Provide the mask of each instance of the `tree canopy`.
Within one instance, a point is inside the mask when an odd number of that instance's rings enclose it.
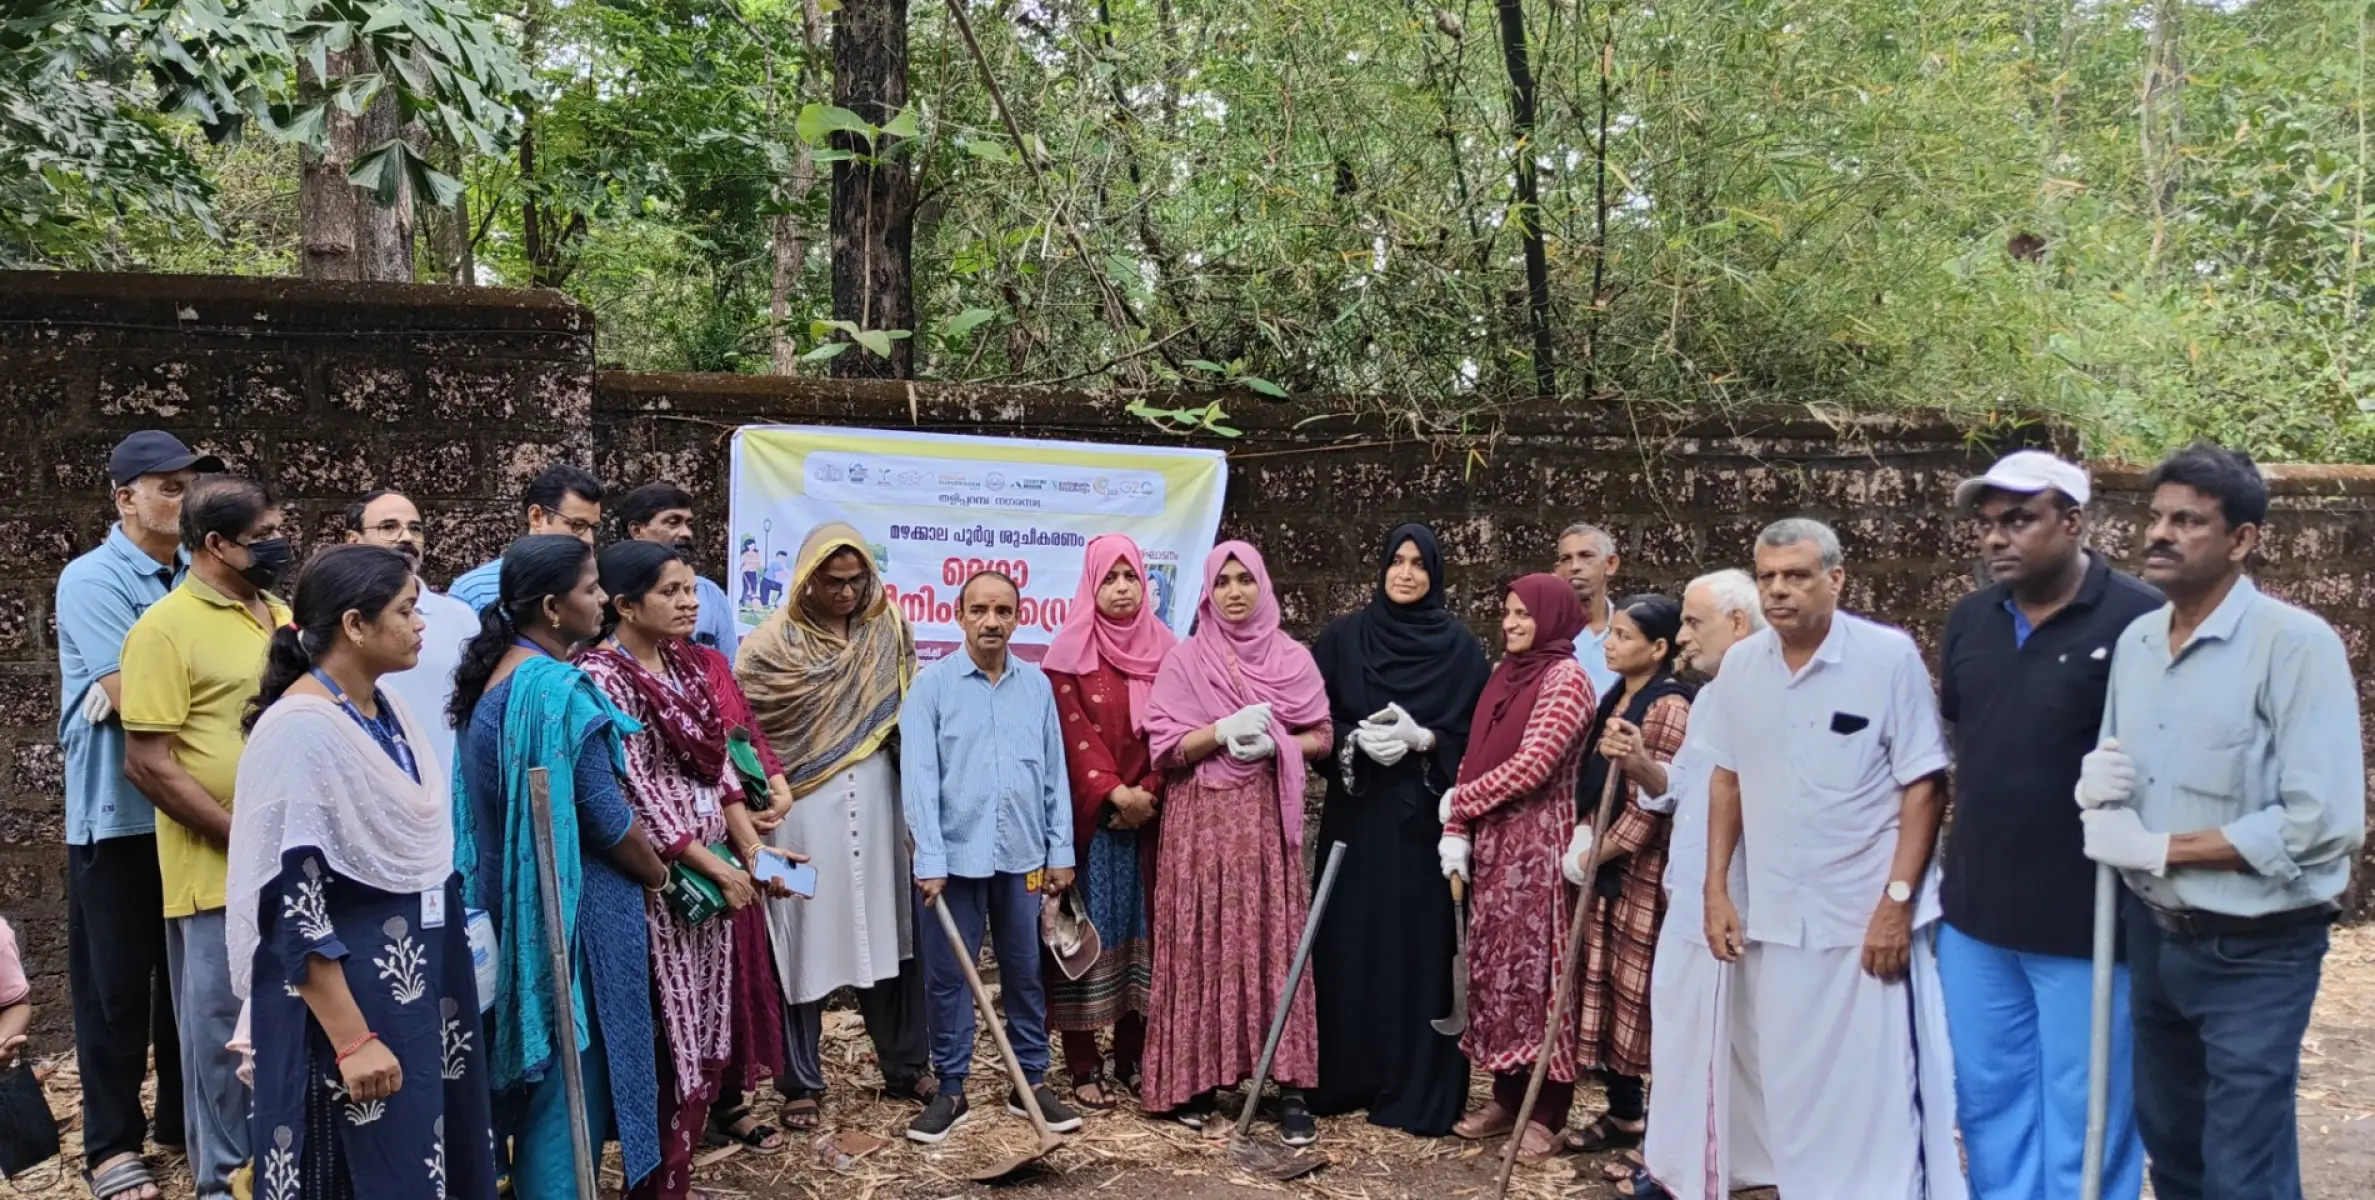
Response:
[[[568,290],[600,314],[606,360],[656,369],[827,370],[899,352],[920,378],[1063,382],[1151,399],[1181,393],[1357,395],[1433,431],[1472,430],[1496,402],[1540,392],[1677,410],[1782,403],[1823,412],[1934,406],[1982,427],[2041,411],[2077,422],[2100,452],[2138,456],[2205,435],[2281,459],[2375,458],[2368,271],[2369,55],[2375,8],[2368,0],[1017,0],[926,0],[384,0],[344,3],[108,2],[108,14],[189,13],[279,13],[276,39],[215,38],[260,66],[192,75],[142,24],[71,21],[89,54],[61,58],[56,26],[0,25],[0,140],[37,149],[34,175],[0,175],[0,203],[19,259],[221,270],[288,270],[297,196],[287,155],[203,140],[227,113],[305,137],[294,71],[322,9],[406,34],[380,57],[438,52],[443,72],[395,73],[428,138],[399,160],[429,201],[458,178],[463,255],[424,253],[424,272]],[[833,210],[871,194],[826,186],[855,172],[897,172],[909,236],[915,328],[839,319],[835,256],[871,254]],[[836,39],[861,16],[907,29],[905,104],[896,114],[836,107]],[[1191,406],[1160,419],[1217,425],[1220,412]],[[427,29],[485,30],[444,49]]]

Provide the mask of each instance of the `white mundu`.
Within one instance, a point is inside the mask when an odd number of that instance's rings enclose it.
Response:
[[[1672,811],[1670,846],[1664,881],[1669,903],[1657,943],[1652,972],[1652,1088],[1643,1156],[1650,1173],[1681,1200],[1724,1200],[1735,1189],[1770,1185],[1775,1177],[1767,1147],[1766,1118],[1754,1027],[1740,998],[1735,967],[1714,958],[1705,945],[1702,889],[1707,853],[1708,782],[1714,765],[1703,739],[1696,732],[1701,715],[1720,702],[1720,689],[1712,682],[1694,700],[1692,730],[1668,768],[1668,793],[1641,800],[1648,811]],[[1744,862],[1735,855],[1730,893],[1738,910],[1747,911]]]
[[[1794,675],[1785,665],[1778,636],[1768,628],[1735,645],[1725,657],[1717,720],[1693,712],[1715,764],[1739,775],[1747,888],[1746,931],[1754,950],[1734,979],[1755,1022],[1775,1179],[1782,1195],[1837,1200],[1963,1200],[1968,1195],[1955,1140],[1951,1057],[1932,941],[1938,911],[1935,864],[1919,887],[1909,979],[1885,984],[1862,971],[1860,947],[1890,879],[1904,788],[1947,767],[1948,755],[1927,672],[1914,643],[1903,633],[1840,611],[1813,657]]]

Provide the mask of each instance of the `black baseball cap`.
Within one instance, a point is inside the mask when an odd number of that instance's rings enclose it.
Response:
[[[129,435],[113,449],[107,464],[108,475],[117,487],[128,486],[141,477],[152,474],[168,474],[188,469],[196,469],[202,472],[220,472],[225,469],[222,460],[214,456],[195,454],[173,434],[160,430],[144,430]]]

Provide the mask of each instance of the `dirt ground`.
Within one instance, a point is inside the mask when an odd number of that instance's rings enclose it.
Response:
[[[1160,1195],[1165,1200],[1264,1200],[1284,1194],[1322,1200],[1409,1200],[1489,1196],[1499,1147],[1418,1140],[1374,1129],[1355,1119],[1324,1120],[1318,1150],[1331,1161],[1326,1169],[1288,1185],[1253,1179],[1231,1168],[1222,1142],[1166,1122],[1144,1120],[1126,1108],[1095,1117],[1050,1157],[1056,1170],[998,1190],[1018,1200],[1083,1200]],[[716,1151],[697,1174],[699,1186],[725,1196],[811,1200],[951,1200],[990,1195],[993,1190],[964,1181],[967,1172],[1032,1146],[1026,1123],[1002,1112],[1003,1087],[992,1093],[993,1052],[984,1041],[972,1120],[944,1145],[927,1151],[898,1139],[912,1108],[883,1103],[857,1088],[877,1077],[853,1014],[828,1014],[826,1054],[829,1074],[842,1085],[829,1105],[826,1137],[875,1134],[883,1144],[837,1169],[797,1142],[773,1158],[737,1150]],[[2375,927],[2337,931],[2311,1031],[2304,1046],[2299,1126],[2307,1194],[2316,1200],[2375,1197]],[[1614,1196],[1585,1162],[1586,1181],[1577,1181],[1578,1159],[1518,1171],[1511,1194],[1534,1200]],[[78,1149],[79,1105],[69,1052],[48,1079],[52,1109],[61,1118],[70,1159]],[[18,1193],[51,1200],[87,1195],[70,1173],[44,1166],[17,1182]],[[176,1160],[165,1171],[168,1197],[190,1196],[187,1169]],[[1275,1125],[1256,1123],[1255,1137],[1274,1136]],[[1588,1113],[1597,1101],[1579,1098],[1579,1112]]]

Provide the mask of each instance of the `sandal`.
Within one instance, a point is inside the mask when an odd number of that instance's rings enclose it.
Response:
[[[1097,1112],[1109,1112],[1117,1109],[1118,1101],[1113,1095],[1112,1086],[1102,1073],[1092,1078],[1076,1081],[1073,1086],[1073,1100],[1081,1109]]]
[[[1636,1170],[1645,1166],[1645,1159],[1639,1150],[1627,1150],[1619,1152],[1613,1159],[1601,1164],[1601,1177],[1611,1184],[1623,1183],[1631,1179]],[[1579,1177],[1583,1168],[1579,1168]]]
[[[1483,1107],[1467,1114],[1452,1127],[1454,1135],[1465,1140],[1483,1140],[1504,1135],[1512,1131],[1515,1124],[1514,1114],[1496,1101],[1490,1101]]]
[[[1604,1114],[1581,1129],[1569,1132],[1565,1138],[1566,1147],[1580,1153],[1595,1154],[1611,1150],[1630,1149],[1640,1146],[1645,1136],[1646,1122],[1640,1122],[1637,1128],[1627,1129],[1615,1118]]]
[[[1674,1194],[1664,1187],[1653,1177],[1645,1166],[1636,1166],[1621,1180],[1617,1182],[1617,1195],[1639,1200],[1676,1200]]]
[[[1519,1147],[1516,1162],[1529,1166],[1537,1165],[1557,1156],[1564,1150],[1564,1142],[1557,1134],[1537,1122],[1527,1121],[1518,1135]]]
[[[813,1132],[821,1126],[821,1100],[815,1096],[801,1096],[785,1100],[779,1107],[778,1117],[788,1132],[797,1133]]]
[[[783,1152],[786,1144],[779,1132],[771,1126],[756,1123],[748,1104],[744,1103],[733,1108],[711,1113],[708,1135],[722,1143],[738,1144],[758,1155],[771,1156]]]
[[[146,1163],[137,1155],[125,1155],[98,1172],[85,1171],[82,1178],[95,1200],[151,1200],[163,1194]],[[143,1187],[149,1189],[148,1198],[134,1196]]]

